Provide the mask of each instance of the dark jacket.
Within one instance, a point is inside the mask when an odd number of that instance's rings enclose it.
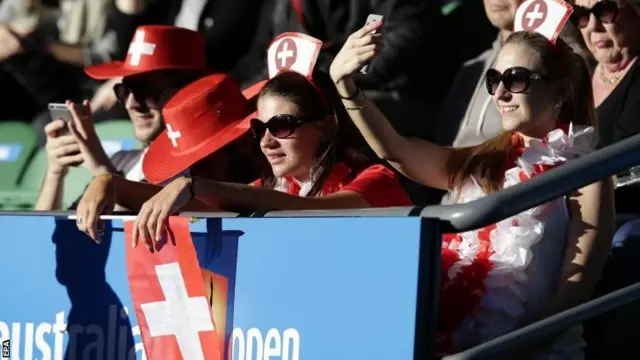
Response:
[[[440,5],[435,1],[413,0],[299,0],[304,16],[297,13],[293,4],[297,0],[271,0],[264,7],[255,43],[251,46],[251,53],[243,61],[244,72],[250,74],[253,82],[266,78],[266,52],[269,44],[274,37],[284,32],[293,31],[306,33],[323,41],[324,47],[319,56],[316,68],[327,72],[331,62],[351,34],[364,25],[369,14],[376,13],[384,16],[385,48],[370,66],[368,75],[357,76],[357,83],[365,89],[394,90],[422,93],[427,87],[425,83],[443,58],[436,55],[439,47]]]
[[[204,7],[200,17],[198,30],[205,36],[207,49],[207,59],[210,69],[230,73],[242,79],[242,73],[235,70],[236,66],[240,59],[248,50],[256,32],[255,28],[259,20],[262,0],[209,0]],[[131,16],[119,12],[117,21],[123,28],[123,32],[130,32],[131,28],[141,25],[158,24],[174,25],[182,4],[182,0],[151,0],[144,12],[141,16]]]

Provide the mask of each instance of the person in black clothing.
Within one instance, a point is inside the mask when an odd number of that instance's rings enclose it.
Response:
[[[640,64],[637,60],[640,53],[640,0],[615,1],[577,0],[572,20],[575,25],[580,28],[586,44],[598,62],[593,77],[594,99],[598,111],[600,143],[603,148],[640,132]],[[640,214],[640,185],[636,184],[616,189],[616,212],[621,213],[629,213]]]

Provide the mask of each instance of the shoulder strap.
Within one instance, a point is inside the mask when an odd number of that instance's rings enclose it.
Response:
[[[125,174],[129,172],[140,158],[142,151],[140,150],[122,150],[115,153],[111,159],[112,163],[118,172]]]

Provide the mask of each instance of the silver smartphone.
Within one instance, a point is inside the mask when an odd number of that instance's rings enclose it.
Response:
[[[366,21],[366,25],[376,21],[381,21],[385,18],[381,15],[375,14],[370,14],[367,19]],[[366,74],[368,69],[368,65],[364,65],[360,71],[361,73]],[[374,33],[374,34],[378,32],[376,31],[372,32]]]
[[[65,122],[69,122],[73,121],[73,117],[70,111],[65,104],[61,103],[49,103],[48,108],[51,120],[51,121],[55,120],[60,119],[64,120]],[[69,132],[68,128],[61,131],[62,134],[68,134]]]

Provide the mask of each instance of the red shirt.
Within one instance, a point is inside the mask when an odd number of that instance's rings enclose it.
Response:
[[[322,192],[322,196],[329,195],[341,191],[350,191],[358,193],[368,202],[371,207],[379,207],[412,206],[413,204],[404,190],[401,185],[398,176],[390,169],[382,165],[374,165],[365,169],[353,177],[349,168],[343,164],[336,164],[324,184]],[[294,195],[300,196],[301,185],[292,178],[287,177],[281,180],[287,185],[279,190]],[[258,180],[252,185],[260,186],[261,182]]]

